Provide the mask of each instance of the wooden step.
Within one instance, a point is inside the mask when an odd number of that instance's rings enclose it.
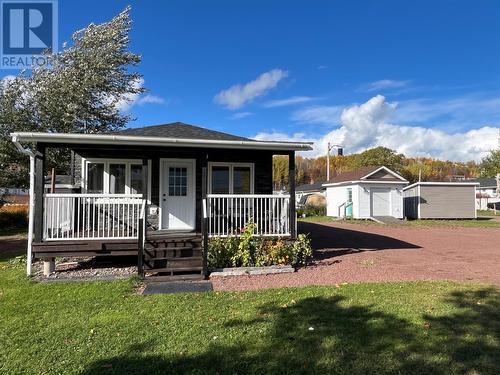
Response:
[[[180,250],[176,249],[160,250],[153,250],[149,249],[144,251],[144,259],[149,260],[159,259],[172,258],[198,257],[202,256],[202,249],[184,249]]]
[[[181,258],[168,258],[163,260],[159,260],[155,259],[145,261],[144,265],[145,269],[150,269],[169,268],[173,269],[191,267],[195,267],[202,266],[203,261],[201,257],[185,257]]]
[[[192,272],[196,271],[200,272],[204,269],[203,268],[202,266],[194,266],[190,267],[167,267],[163,268],[145,269],[145,272],[166,273],[181,272]]]
[[[204,276],[199,273],[196,274],[176,275],[146,275],[146,279],[149,282],[181,281],[187,281],[202,280]]]

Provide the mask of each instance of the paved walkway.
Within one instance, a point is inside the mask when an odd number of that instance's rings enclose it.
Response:
[[[326,285],[347,282],[422,280],[442,280],[475,281],[500,285],[500,228],[460,228],[392,226],[334,223],[310,223],[300,222],[299,226],[300,232],[311,233],[316,262],[312,267],[301,269],[297,273],[281,275],[251,276],[212,279],[214,290],[248,290],[262,288],[313,285]]]

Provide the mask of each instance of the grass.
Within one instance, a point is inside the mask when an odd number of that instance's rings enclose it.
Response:
[[[478,216],[500,216],[500,211],[497,210],[497,211],[496,215],[495,215],[495,211],[491,210],[477,210],[477,214]]]
[[[500,373],[500,293],[498,289],[482,285],[435,282],[360,284],[267,290],[241,293],[215,293],[142,296],[135,294],[135,280],[85,283],[35,283],[23,277],[23,267],[4,260],[0,265],[0,373],[130,374],[181,373],[225,374],[240,373],[438,373]]]
[[[481,218],[479,219],[474,219],[470,220],[466,219],[462,220],[420,220],[408,220],[404,223],[411,227],[470,227],[493,228],[500,228],[500,221]],[[341,220],[337,220],[331,217],[325,216],[310,216],[312,217],[301,218],[297,219],[300,221],[309,222],[335,222],[341,224],[350,224],[373,225],[385,226],[387,225],[368,220],[353,219]]]
[[[21,238],[25,238],[27,235],[27,229],[25,228],[0,228],[0,237],[7,236],[15,236]]]

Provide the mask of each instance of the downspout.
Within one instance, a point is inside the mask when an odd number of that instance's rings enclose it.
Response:
[[[30,170],[29,174],[30,178],[29,199],[29,214],[28,233],[27,256],[27,263],[26,272],[29,277],[32,273],[32,247],[34,227],[33,228],[34,222],[34,191],[35,169],[35,154],[30,150],[23,147],[19,142],[17,136],[13,136],[12,140],[17,149],[22,153],[29,156],[30,160]]]

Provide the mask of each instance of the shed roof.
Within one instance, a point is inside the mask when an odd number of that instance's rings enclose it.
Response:
[[[323,184],[325,186],[338,184],[342,183],[366,181],[373,182],[395,182],[393,181],[406,182],[407,184],[407,180],[395,172],[384,166],[365,166],[352,171],[346,172],[338,175],[334,177],[327,182]],[[373,175],[376,175],[378,171],[384,171],[388,174],[392,175],[392,180],[385,178],[369,177]]]
[[[445,186],[443,187],[450,186],[466,186],[475,187],[479,186],[479,183],[473,182],[453,182],[431,181],[424,181],[426,182],[420,181],[422,182],[417,182],[405,187],[403,190],[407,190],[415,187],[420,185],[421,186]]]

